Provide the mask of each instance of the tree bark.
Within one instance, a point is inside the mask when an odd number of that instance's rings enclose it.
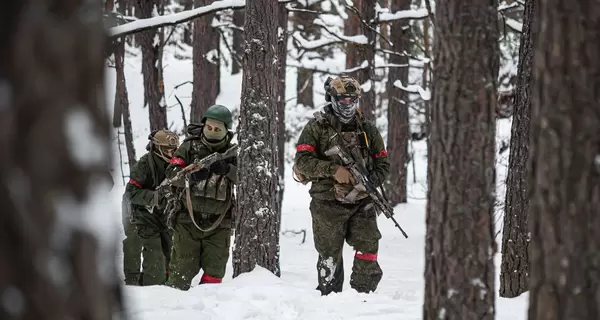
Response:
[[[367,120],[375,121],[375,115],[376,97],[373,79],[374,78],[375,42],[375,32],[366,26],[354,12],[348,12],[349,17],[345,25],[350,27],[349,31],[344,34],[351,35],[365,35],[368,40],[368,44],[363,44],[359,45],[353,44],[347,44],[347,53],[346,68],[359,68],[357,71],[349,73],[358,80],[362,87],[362,93],[359,102],[361,111]],[[368,23],[375,18],[375,3],[371,0],[358,0],[353,3],[364,21]],[[360,68],[364,61],[368,62],[368,66],[364,68]],[[371,24],[372,28],[376,26]]]
[[[212,27],[212,22],[215,17],[214,13],[199,17],[194,21],[193,66],[193,91],[192,96],[190,121],[193,123],[199,123],[205,111],[214,104],[219,93],[220,81],[219,36],[219,32]],[[213,0],[195,0],[195,7],[201,7],[213,3]]]
[[[233,35],[232,46],[235,55],[241,60],[242,55],[244,48],[243,49],[244,39],[244,35],[242,31],[238,30],[232,30]],[[233,10],[233,24],[238,27],[243,27],[244,23],[244,18],[245,14],[244,9]],[[234,75],[240,73],[241,67],[236,60],[237,59],[232,59],[232,69],[231,74]]]
[[[434,31],[434,84],[431,135],[428,147],[428,203],[426,217],[426,243],[424,319],[441,319],[482,320],[494,318],[494,289],[495,270],[493,260],[495,249],[493,221],[495,195],[495,115],[497,80],[499,69],[499,54],[497,16],[497,1],[475,3],[468,0],[448,0],[437,4]]]
[[[408,152],[408,146],[410,137],[409,116],[409,96],[406,91],[394,86],[394,81],[400,80],[405,87],[408,83],[409,67],[404,68],[390,68],[388,75],[387,90],[389,99],[388,102],[388,130],[387,143],[391,164],[391,168],[386,189],[388,193],[388,199],[392,205],[407,202],[407,166],[409,161]],[[394,45],[394,49],[399,52],[405,51],[410,52],[410,25],[408,19],[404,19],[392,23],[390,27],[390,40]],[[399,10],[409,10],[411,5],[412,0],[391,0],[391,11],[395,12]],[[408,56],[390,55],[388,63],[408,65],[409,61]]]
[[[279,257],[279,240],[280,214],[277,203],[277,190],[279,175],[277,170],[278,162],[277,146],[278,142],[276,117],[277,113],[278,77],[272,76],[278,74],[278,64],[272,62],[277,60],[280,4],[271,0],[248,0],[246,5],[245,32],[245,49],[243,59],[243,73],[239,133],[240,140],[239,169],[239,183],[237,189],[238,200],[237,204],[236,229],[233,262],[234,277],[254,269],[257,264],[280,276]]]
[[[124,317],[121,292],[115,261],[114,243],[105,244],[89,226],[90,209],[86,208],[94,192],[101,192],[94,187],[106,178],[111,162],[110,146],[110,122],[104,102],[104,64],[105,40],[100,1],[90,8],[88,1],[54,1],[50,7],[45,0],[3,1],[0,16],[3,26],[0,30],[0,155],[0,285],[3,301],[0,311],[0,319],[38,320],[79,319],[102,320]],[[85,11],[85,19],[77,18]]]
[[[127,153],[129,167],[133,166],[136,162],[135,148],[133,142],[132,124],[131,121],[128,94],[124,70],[125,41],[124,37],[120,39],[115,51],[116,86],[115,97],[115,110],[119,109],[124,129],[125,142]],[[119,125],[116,127],[121,127],[121,121],[119,121]]]
[[[277,170],[279,175],[278,188],[278,213],[282,213],[282,207],[285,188],[285,142],[286,130],[285,126],[286,88],[286,69],[287,55],[288,33],[288,11],[285,4],[279,4],[279,13],[278,26],[281,32],[278,35],[277,59],[278,63],[277,106],[277,153],[278,157],[277,166]]]
[[[504,213],[504,220],[501,252],[502,256],[499,291],[500,297],[516,297],[528,290],[528,276],[529,272],[528,259],[529,234],[528,229],[529,205],[529,174],[528,167],[531,113],[530,85],[533,62],[533,44],[532,23],[537,17],[537,0],[528,0],[525,5],[523,29],[521,39],[515,98],[515,110],[512,123],[508,172],[506,184],[506,193]]]
[[[297,81],[296,88],[297,104],[306,106],[304,107],[314,108],[314,73],[311,69],[299,68],[297,70]],[[299,12],[294,12],[294,30],[299,31],[301,36],[305,39],[310,40],[315,40],[320,39],[321,28],[313,23],[315,17],[315,13]],[[319,11],[321,6],[320,2],[310,3],[306,7],[306,3],[299,2],[297,6],[299,9],[303,9],[315,11]]]
[[[149,115],[150,131],[168,128],[167,119],[166,108],[161,107],[160,103],[162,98],[160,87],[160,73],[158,69],[158,60],[160,56],[159,50],[162,50],[161,43],[155,43],[155,37],[157,33],[157,29],[152,29],[141,32],[138,39],[142,52],[142,70],[144,85],[144,90],[145,104],[149,109]],[[140,18],[150,18],[159,0],[138,0],[136,3],[136,10]]]
[[[600,9],[589,1],[577,0],[569,2],[546,0],[539,3],[540,22],[534,21],[537,34],[534,44],[533,80],[531,90],[532,116],[530,160],[532,198],[530,205],[530,224],[531,240],[530,245],[529,320],[579,320],[600,318],[600,210]]]

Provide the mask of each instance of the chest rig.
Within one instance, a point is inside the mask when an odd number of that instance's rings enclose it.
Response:
[[[220,175],[211,173],[206,180],[190,183],[190,191],[192,196],[197,197],[201,197],[221,201],[228,201],[232,187],[230,180],[224,175]],[[193,158],[199,158],[208,156],[210,153],[205,145],[199,140],[193,140],[191,150],[193,154]]]

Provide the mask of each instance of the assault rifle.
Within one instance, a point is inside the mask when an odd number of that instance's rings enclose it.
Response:
[[[406,239],[408,236],[393,216],[393,209],[381,193],[368,178],[369,173],[364,164],[356,161],[343,149],[339,145],[335,145],[324,153],[329,157],[336,155],[340,158],[344,166],[350,171],[356,182],[354,189],[359,192],[364,192],[368,194],[371,199],[376,211],[378,214],[383,213],[387,218],[392,220],[397,228],[398,228]]]
[[[215,152],[201,159],[197,159],[192,163],[182,169],[171,179],[165,178],[156,189],[157,190],[167,188],[169,189],[166,193],[167,203],[164,212],[167,216],[167,223],[169,227],[172,227],[177,214],[181,209],[181,203],[184,192],[179,192],[178,194],[174,194],[171,187],[175,183],[183,180],[186,184],[186,189],[189,189],[189,176],[194,173],[210,166],[214,163],[218,161],[236,156],[239,148],[238,144],[234,144],[223,153]]]

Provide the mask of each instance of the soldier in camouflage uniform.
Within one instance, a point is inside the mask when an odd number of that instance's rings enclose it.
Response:
[[[167,273],[167,268],[170,256],[171,238],[170,232],[166,225],[166,216],[163,211],[166,205],[166,197],[160,190],[156,190],[157,186],[165,179],[165,170],[179,143],[179,137],[173,132],[166,130],[159,130],[150,134],[147,148],[149,152],[141,157],[137,163],[131,168],[130,179],[126,187],[126,196],[132,207],[132,222],[136,228],[137,234],[140,238],[143,246],[143,267],[142,286],[165,284]]]
[[[377,224],[377,215],[367,194],[363,193],[350,193],[355,183],[354,178],[347,168],[340,165],[341,161],[337,156],[328,157],[324,153],[336,144],[345,147],[356,161],[363,159],[370,173],[369,179],[377,188],[386,179],[390,166],[383,139],[374,124],[364,119],[357,107],[360,90],[360,84],[354,79],[346,76],[327,80],[325,87],[327,104],[322,112],[315,113],[315,118],[310,120],[303,130],[298,141],[294,167],[294,171],[303,183],[312,182],[310,193],[312,199],[310,207],[315,246],[319,255],[317,263],[318,279],[318,289],[323,295],[342,291],[344,278],[342,255],[344,240],[356,250],[354,258],[350,286],[359,292],[371,292],[376,290],[383,273],[377,261],[378,245],[381,236]]]
[[[172,181],[173,185],[184,190],[185,200],[174,224],[173,247],[168,285],[183,290],[190,289],[192,279],[202,268],[203,274],[199,283],[221,283],[228,262],[231,237],[233,198],[233,188],[237,180],[236,156],[213,163],[210,167],[191,174],[189,178],[190,188],[185,190],[185,181]],[[209,108],[203,116],[200,125],[189,125],[188,130],[189,136],[177,150],[167,170],[168,179],[174,179],[182,168],[215,152],[222,153],[230,147],[233,134],[230,130],[232,125],[232,114],[225,106],[215,105]]]

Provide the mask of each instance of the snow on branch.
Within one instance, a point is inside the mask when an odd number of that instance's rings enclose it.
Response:
[[[383,12],[378,14],[380,15],[374,21],[380,23],[385,22],[389,22],[401,20],[406,19],[422,19],[427,17],[428,13],[427,9],[423,8],[422,9],[406,10],[400,10],[393,13],[389,13]]]
[[[431,99],[431,92],[427,89],[422,88],[420,85],[413,85],[403,86],[402,82],[399,80],[397,80],[392,84],[396,87],[411,93],[418,93],[421,97],[423,100],[427,101]]]
[[[307,50],[316,50],[326,46],[340,43],[344,42],[340,39],[336,39],[325,37],[320,39],[314,40],[308,40],[303,37],[300,32],[296,31],[292,35],[294,41],[297,46],[302,49]]]
[[[239,9],[245,7],[245,0],[218,0],[208,5],[172,14],[143,19],[139,19],[135,21],[107,29],[110,38],[114,38],[132,34],[155,28],[167,26],[171,26],[183,23],[192,20],[201,16],[228,9]],[[280,3],[287,3],[292,2],[291,0],[279,0]]]
[[[328,33],[333,36],[342,41],[347,42],[353,43],[361,45],[365,45],[369,44],[368,39],[365,35],[357,35],[351,36],[341,35],[332,30],[331,29],[331,28],[324,23],[320,18],[318,18],[313,21],[313,24],[319,26],[325,30]]]
[[[505,24],[513,30],[517,32],[522,33],[523,24],[513,19],[506,17],[505,18]]]

